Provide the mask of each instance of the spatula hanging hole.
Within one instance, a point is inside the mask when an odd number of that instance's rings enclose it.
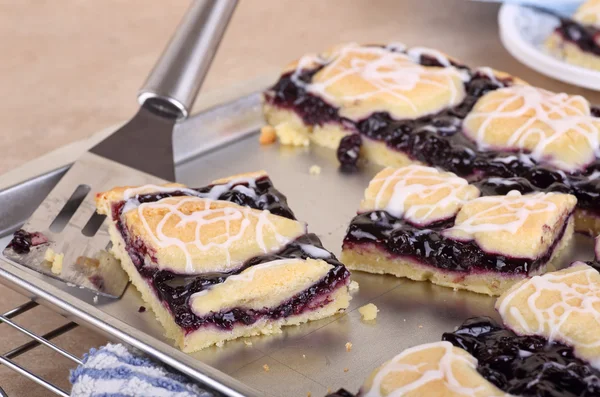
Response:
[[[49,228],[53,233],[59,233],[63,230],[79,207],[80,206],[91,189],[89,185],[79,185],[75,190],[51,224]]]
[[[103,223],[106,218],[106,215],[102,215],[95,212],[90,218],[82,230],[82,234],[88,237],[91,237],[95,235]]]
[[[108,251],[112,248],[113,244],[112,241],[109,241],[109,242],[106,247],[105,250]]]

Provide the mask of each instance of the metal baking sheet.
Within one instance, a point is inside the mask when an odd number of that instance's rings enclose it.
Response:
[[[79,322],[120,341],[136,347],[226,395],[307,396],[324,396],[328,391],[342,387],[355,392],[373,369],[405,348],[427,342],[439,341],[443,332],[452,330],[468,317],[482,315],[496,316],[493,306],[495,298],[392,277],[355,272],[352,277],[360,284],[345,314],[286,329],[280,335],[249,338],[251,346],[239,340],[188,355],[180,352],[163,336],[161,327],[151,312],[137,313],[143,303],[137,291],[130,285],[121,300],[101,299],[94,303],[93,295],[31,271],[2,259],[0,263],[0,281]],[[355,213],[369,180],[381,168],[371,165],[359,172],[350,174],[340,172],[333,151],[319,147],[301,148],[259,145],[256,135],[261,124],[259,96],[255,94],[191,118],[177,128],[175,143],[178,181],[193,186],[202,186],[216,178],[249,171],[267,170],[277,188],[287,195],[290,204],[299,219],[307,221],[311,231],[319,235],[327,248],[339,254],[346,226]],[[0,192],[0,228],[4,237],[0,241],[3,248],[9,239],[8,234],[26,218],[63,173],[62,169]],[[593,252],[592,239],[578,235],[571,251],[562,257],[562,263],[567,264],[577,259],[591,259]],[[356,309],[370,301],[380,309],[377,321],[365,323]],[[308,169],[313,165],[321,166],[321,175],[311,175]],[[352,351],[346,351],[346,342],[352,342]]]

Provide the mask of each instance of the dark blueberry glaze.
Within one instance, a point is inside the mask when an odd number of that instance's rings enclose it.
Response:
[[[338,147],[337,152],[337,156],[338,160],[343,168],[348,170],[352,170],[356,168],[359,158],[360,151],[362,144],[362,138],[360,134],[350,134],[342,138]]]
[[[48,241],[46,237],[41,233],[37,232],[30,233],[22,229],[20,229],[15,232],[11,241],[8,245],[8,247],[12,248],[16,253],[23,254],[29,253],[32,247],[46,243]]]
[[[302,250],[301,244],[306,244],[325,249],[315,234],[307,234],[299,238],[276,253],[254,257],[243,264],[240,268],[228,273],[215,273],[189,277],[178,275],[168,271],[155,269],[144,266],[138,266],[138,271],[153,287],[163,302],[167,304],[175,319],[176,323],[187,331],[192,331],[204,325],[212,324],[223,329],[231,329],[236,323],[251,324],[263,317],[274,319],[299,314],[308,309],[315,309],[310,305],[315,297],[327,295],[337,288],[345,283],[350,274],[346,268],[333,256],[323,259],[334,266],[324,278],[314,285],[275,308],[265,308],[259,311],[241,308],[237,308],[203,317],[196,316],[192,311],[188,303],[191,296],[213,285],[224,282],[228,277],[242,272],[250,267],[275,260],[294,258],[310,258],[309,254]],[[322,301],[322,305],[330,302]]]
[[[203,326],[212,325],[227,331],[239,323],[249,325],[261,318],[275,319],[299,314],[307,310],[314,310],[329,303],[328,296],[337,288],[345,284],[351,273],[331,254],[329,258],[321,258],[333,266],[323,279],[275,308],[266,308],[259,310],[236,308],[200,317],[193,313],[188,302],[191,296],[213,285],[224,282],[228,277],[242,272],[250,267],[279,259],[298,258],[306,259],[313,257],[302,249],[302,245],[310,245],[324,250],[319,238],[313,234],[306,234],[287,245],[278,252],[259,256],[249,259],[240,267],[230,272],[205,274],[194,276],[186,276],[148,266],[144,263],[146,255],[156,262],[156,258],[141,239],[131,238],[121,219],[121,212],[126,202],[121,202],[114,205],[112,211],[113,219],[118,219],[117,226],[125,241],[128,254],[142,277],[149,283],[172,314],[176,323],[187,332],[191,332]],[[256,187],[252,188],[254,195],[247,195],[244,190],[236,190],[237,183],[220,194],[218,199],[232,202],[257,209],[268,210],[274,213],[292,219],[296,219],[287,204],[285,196],[275,189],[267,176],[256,181]],[[177,192],[140,195],[135,197],[140,203],[154,202],[167,197],[189,195],[189,192],[177,191]],[[215,186],[211,185],[204,188],[194,189],[201,197],[210,193]],[[247,182],[242,184],[246,187],[250,187]]]
[[[600,372],[584,361],[576,358],[571,347],[557,342],[551,342],[540,336],[520,336],[509,330],[504,328],[488,317],[480,317],[467,320],[454,332],[444,333],[442,339],[467,351],[478,360],[477,370],[486,379],[502,390],[513,395],[531,397],[583,397],[600,396]]]
[[[282,193],[275,189],[270,179],[266,175],[256,179],[253,187],[246,181],[232,184],[230,188],[219,195],[216,200],[228,201],[240,205],[249,207],[254,209],[267,210],[273,214],[285,217],[291,219],[295,219],[294,215],[287,202],[287,198]],[[192,195],[188,192],[178,191],[173,192],[165,192],[146,194],[135,196],[140,203],[153,202],[169,197]],[[198,197],[206,197],[210,196],[212,190],[223,185],[208,185],[208,186],[189,190],[196,192]],[[254,192],[255,197],[245,194],[243,190],[239,190],[237,186],[242,186],[250,189]]]
[[[480,271],[491,271],[509,274],[529,274],[534,271],[549,260],[554,250],[554,244],[546,254],[534,260],[527,258],[517,258],[484,252],[475,242],[463,242],[444,237],[442,231],[454,225],[454,219],[444,220],[425,226],[419,226],[413,225],[403,219],[397,218],[384,211],[374,211],[360,214],[355,217],[350,224],[344,240],[344,248],[348,248],[362,244],[374,244],[392,254],[402,257],[409,257],[420,263],[448,271],[470,273]],[[560,235],[555,244],[559,241],[566,227],[566,222]]]
[[[323,67],[302,71],[296,75],[290,73],[283,75],[275,85],[265,93],[265,100],[273,106],[292,110],[308,125],[340,124],[351,133],[358,133],[373,140],[385,142],[388,148],[406,154],[410,159],[447,170],[475,181],[490,178],[524,178],[527,184],[523,187],[538,191],[569,192],[578,198],[578,207],[600,213],[600,179],[590,180],[589,176],[596,171],[600,171],[600,160],[595,160],[584,170],[568,174],[557,170],[550,166],[536,163],[527,154],[508,151],[480,151],[468,137],[462,133],[462,123],[480,97],[491,91],[512,85],[512,79],[495,79],[461,65],[453,65],[467,72],[470,78],[465,83],[466,96],[462,103],[434,114],[411,120],[395,120],[386,112],[374,113],[367,118],[357,122],[341,117],[337,109],[293,81],[297,79],[308,84],[314,75]],[[443,66],[431,57],[421,57],[420,63],[429,66]],[[598,118],[598,109],[592,108],[592,114]],[[487,189],[492,189],[492,183]]]
[[[583,25],[571,19],[565,18],[561,18],[561,24],[556,28],[555,32],[561,35],[563,39],[577,45],[582,51],[591,53],[600,57],[600,46],[596,43],[595,39],[600,32],[598,29],[590,25]]]
[[[31,246],[32,245],[31,234],[21,229],[19,229],[14,233],[13,238],[9,244],[9,246],[16,252],[21,254],[30,252]]]

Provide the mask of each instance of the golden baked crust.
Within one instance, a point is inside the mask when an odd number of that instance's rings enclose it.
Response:
[[[131,235],[142,239],[154,254],[156,266],[182,274],[196,274],[208,272],[224,272],[237,268],[246,260],[256,256],[281,249],[289,242],[307,232],[304,223],[232,203],[188,196],[167,198],[154,203],[144,203],[123,214],[126,227]]]
[[[454,173],[440,171],[436,168],[417,165],[410,165],[396,169],[388,167],[377,174],[371,181],[365,192],[365,196],[360,207],[361,212],[377,210],[383,210],[398,218],[402,217],[416,224],[425,225],[437,221],[453,217],[465,202],[479,196],[480,192],[475,186],[470,186],[466,180],[458,177]]]
[[[496,307],[506,325],[518,334],[535,335],[543,336],[550,340],[557,340],[573,347],[577,356],[588,361],[596,368],[600,367],[600,275],[597,270],[582,262],[576,262],[568,268],[529,279],[516,284],[497,300]]]
[[[600,26],[600,0],[587,0],[579,7],[573,17],[574,20],[584,25],[589,25]]]
[[[545,46],[550,54],[569,63],[590,69],[596,70],[600,70],[600,57],[590,52],[582,51],[578,45],[570,41],[564,39],[564,38],[559,32],[555,32],[548,37],[548,38],[545,42]]]
[[[190,297],[190,304],[194,313],[201,317],[210,313],[237,307],[242,307],[248,309],[260,310],[266,307],[276,307],[284,301],[309,288],[325,276],[333,266],[323,260],[307,259],[282,259],[253,266],[236,275],[228,277],[225,281]]]
[[[511,257],[536,259],[547,252],[551,245],[555,242],[573,211],[577,201],[575,196],[558,193],[539,193],[522,195],[516,191],[511,191],[505,196],[488,196],[475,199],[465,203],[457,215],[454,226],[443,231],[444,236],[463,241],[469,241],[473,240],[486,252],[504,255]]]
[[[362,244],[343,249],[340,259],[348,269],[376,274],[388,274],[417,281],[428,281],[434,284],[449,288],[465,290],[492,296],[497,296],[501,294],[514,284],[526,277],[523,273],[510,275],[496,272],[477,272],[469,274],[462,272],[448,271],[423,264],[409,258],[394,256],[390,256],[388,252],[375,245]],[[547,267],[543,266],[536,270],[534,274],[543,273]]]
[[[368,397],[402,396],[407,397],[435,396],[442,397],[485,397],[506,396],[506,394],[482,377],[476,370],[477,360],[467,352],[454,346],[448,342],[437,342],[417,346],[407,349],[374,371],[361,388],[361,395]]]
[[[326,64],[313,78],[309,84],[304,83],[308,91],[319,96],[333,105],[340,108],[340,115],[353,120],[359,120],[375,112],[384,111],[388,112],[396,119],[415,118],[436,112],[447,107],[456,105],[462,101],[465,95],[463,80],[464,76],[459,69],[452,67],[446,55],[436,50],[421,48],[413,48],[408,50],[407,54],[391,50],[390,47],[362,46],[353,43],[339,46],[326,53],[318,55],[308,55],[299,60],[295,66],[297,71],[311,69],[318,65]],[[421,54],[430,55],[449,67],[435,67],[423,66],[415,61]]]
[[[492,91],[480,98],[464,121],[464,133],[476,142],[481,150],[492,149],[527,150],[536,161],[546,162],[560,169],[571,172],[581,169],[595,158],[595,153],[600,144],[600,120],[591,116],[590,103],[582,96],[571,96],[563,93],[557,94],[531,86],[517,85]]]
[[[274,215],[266,211],[256,210],[229,202],[191,196],[179,196],[141,204],[137,202],[123,208],[122,219],[126,228],[131,236],[141,239],[154,256],[148,265],[172,271],[179,274],[197,274],[207,272],[224,272],[237,268],[246,260],[258,255],[279,250],[292,240],[307,232],[305,223]],[[117,187],[107,192],[96,194],[97,212],[109,215],[113,204],[136,197],[136,195],[160,192],[188,191],[192,194],[198,193],[180,184],[168,184],[163,186],[149,185],[138,187]],[[214,196],[218,198],[219,186],[243,181],[250,182],[267,174],[263,170],[216,180],[212,184],[217,186]]]

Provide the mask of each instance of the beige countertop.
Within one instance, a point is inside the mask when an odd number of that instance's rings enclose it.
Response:
[[[120,123],[133,115],[136,109],[135,95],[187,6],[188,1],[136,0],[105,0],[101,1],[63,0],[58,8],[56,2],[31,0],[0,3],[0,51],[3,55],[0,65],[0,101],[2,154],[0,158],[0,173],[11,171],[11,180],[18,180],[38,170],[29,166],[14,168],[64,145],[86,138],[99,131]],[[554,81],[522,66],[503,49],[497,34],[497,5],[476,3],[462,0],[241,0],[202,90],[198,108],[259,89],[275,79],[278,68],[306,52],[316,51],[341,42],[353,41],[371,43],[395,41],[438,48],[471,65],[489,65],[516,75],[534,84],[553,90],[586,95],[593,103],[600,103],[600,94]],[[67,375],[70,362],[44,348],[37,348],[15,360],[64,388],[68,387]],[[57,338],[57,343],[79,356],[91,347],[106,343],[106,339],[83,327]],[[11,396],[49,396],[44,389],[0,366],[0,386]],[[66,321],[46,309],[38,307],[17,321],[36,332],[45,333]],[[5,353],[28,339],[0,323],[0,351]],[[4,312],[26,299],[0,286],[0,311]],[[85,144],[75,144],[68,149],[75,155]],[[7,178],[0,177],[0,186],[7,183]]]

